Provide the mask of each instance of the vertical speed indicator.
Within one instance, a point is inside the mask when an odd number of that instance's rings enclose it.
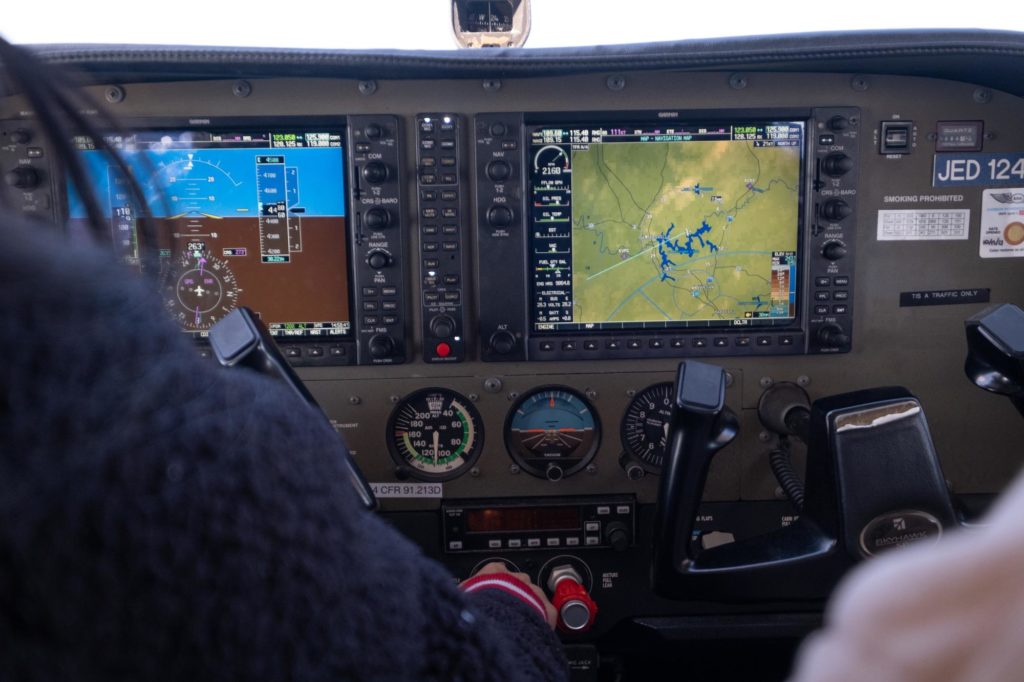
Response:
[[[478,412],[466,398],[451,390],[440,388],[426,388],[414,392],[398,403],[387,423],[387,443],[391,455],[401,470],[418,479],[432,481],[450,480],[464,473],[474,464],[482,451],[483,433],[481,418]]]

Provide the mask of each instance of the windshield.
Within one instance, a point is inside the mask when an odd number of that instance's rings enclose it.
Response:
[[[255,0],[246,3],[199,0],[177,0],[159,10],[132,0],[93,0],[84,3],[65,0],[37,0],[29,12],[7,13],[0,29],[4,36],[15,43],[96,43],[371,49],[453,49],[450,0],[390,0],[323,2],[304,0],[279,1]],[[871,0],[858,2],[854,11],[823,12],[821,0],[789,0],[784,3],[689,3],[676,0],[630,0],[618,4],[605,0],[534,0],[532,6],[532,30],[526,46],[532,48],[626,43],[816,31],[893,28],[983,28],[1020,30],[1024,24],[1024,13],[1007,11],[997,0],[977,0],[971,5],[969,26],[956,26],[961,19],[950,12],[922,12],[919,4]]]

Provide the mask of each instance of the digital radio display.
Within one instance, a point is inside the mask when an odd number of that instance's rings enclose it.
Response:
[[[803,121],[756,121],[743,123],[628,125],[612,126],[529,127],[530,189],[528,259],[531,276],[531,323],[534,332],[595,331],[791,325],[797,313],[802,173],[805,127]]]
[[[471,509],[467,511],[466,527],[469,532],[476,533],[580,530],[581,526],[580,508],[573,506],[558,506],[554,507],[495,508]]]
[[[108,137],[137,177],[158,230],[164,299],[169,312],[185,331],[203,337],[211,326],[239,305],[253,309],[276,337],[348,337],[351,326],[347,265],[344,154],[341,131],[274,130],[234,133],[180,131],[141,131],[128,136]],[[75,139],[107,219],[118,252],[129,260],[138,259],[135,215],[126,180],[88,137]],[[85,230],[86,213],[80,198],[69,193],[69,228],[73,233]]]

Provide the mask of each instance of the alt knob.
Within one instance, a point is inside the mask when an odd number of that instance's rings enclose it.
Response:
[[[376,185],[384,182],[388,179],[389,175],[388,167],[383,163],[378,161],[373,161],[366,164],[362,170],[362,174],[364,178],[368,183]]]
[[[839,177],[846,174],[853,169],[854,164],[853,159],[843,153],[838,152],[827,155],[822,161],[822,171],[826,174],[833,177]]]
[[[367,264],[372,268],[378,270],[390,266],[392,262],[391,256],[385,251],[379,249],[370,251],[366,260]]]
[[[841,259],[847,255],[847,248],[843,242],[836,240],[832,240],[825,243],[822,248],[822,255],[830,261],[836,261]]]
[[[605,530],[605,542],[617,551],[625,551],[629,546],[629,538],[628,529],[624,523],[620,522],[614,522],[607,524]]]
[[[505,206],[495,205],[490,208],[487,213],[487,222],[493,227],[508,227],[513,222],[513,215],[512,210]]]
[[[849,335],[838,324],[827,324],[820,328],[817,334],[818,341],[822,346],[832,348],[840,348],[849,345],[850,341]]]
[[[7,185],[18,189],[27,190],[35,189],[40,183],[40,177],[37,171],[33,168],[26,166],[20,166],[6,173],[4,178]]]
[[[455,321],[449,315],[437,315],[430,322],[429,327],[432,335],[437,338],[444,339],[450,338],[455,333],[456,327]]]
[[[820,209],[820,215],[825,219],[831,221],[839,221],[844,219],[850,215],[853,210],[847,202],[839,199],[832,199],[825,202]]]
[[[390,224],[390,214],[386,209],[378,207],[373,207],[368,210],[365,215],[365,221],[366,227],[372,230],[377,230],[385,228]]]
[[[489,347],[496,353],[503,355],[511,353],[515,348],[516,344],[516,340],[513,334],[507,331],[497,331],[489,338]]]
[[[512,172],[512,167],[507,161],[501,160],[490,161],[486,168],[486,172],[487,176],[491,181],[498,182],[504,181],[510,177]]]
[[[377,334],[370,338],[368,345],[371,356],[376,359],[381,359],[389,357],[393,355],[395,350],[395,341],[390,335],[384,334]]]

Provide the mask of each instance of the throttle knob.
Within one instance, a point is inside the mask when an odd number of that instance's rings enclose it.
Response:
[[[854,165],[853,159],[843,153],[838,152],[827,155],[822,161],[822,170],[828,175],[834,177],[839,177],[846,174],[853,169]]]

